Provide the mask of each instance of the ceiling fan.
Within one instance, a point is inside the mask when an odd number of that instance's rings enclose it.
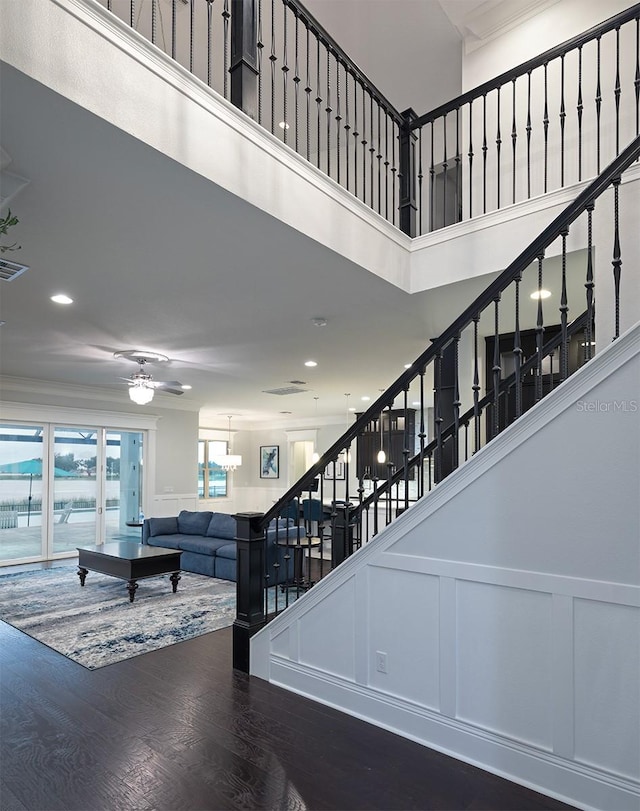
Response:
[[[170,394],[181,395],[185,392],[181,383],[177,381],[155,381],[150,373],[145,370],[148,362],[168,362],[168,357],[158,353],[141,350],[125,350],[114,353],[114,357],[127,359],[138,363],[138,369],[127,378],[120,378],[129,384],[129,395],[132,401],[139,405],[149,404],[152,400],[156,390]]]

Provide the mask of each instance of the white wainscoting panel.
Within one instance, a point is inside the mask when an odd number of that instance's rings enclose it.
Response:
[[[640,778],[640,737],[628,719],[640,719],[640,608],[581,599],[576,599],[574,603],[575,699],[575,759],[635,779]]]
[[[464,580],[457,582],[457,659],[455,676],[457,687],[457,718],[521,742],[535,745],[551,751],[552,747],[552,632],[552,600],[549,594]]]
[[[373,566],[369,570],[369,642],[368,647],[369,685],[434,709],[439,709],[439,687],[440,675],[438,651],[439,647],[439,578],[410,571],[393,571]],[[376,652],[386,653],[387,673],[382,673],[376,669]],[[400,626],[403,633],[397,633]]]
[[[355,680],[355,579],[353,578],[340,589],[328,596],[328,601],[331,606],[331,615],[340,619],[332,625],[332,634],[326,634],[327,616],[324,603],[322,606],[313,605],[306,611],[301,619],[304,623],[304,634],[299,637],[299,662],[310,667],[320,667],[326,672],[350,680]]]
[[[181,510],[185,510],[196,511],[200,509],[197,494],[180,494],[172,493],[170,494],[161,494],[153,496],[150,503],[148,517],[156,517],[177,516]]]

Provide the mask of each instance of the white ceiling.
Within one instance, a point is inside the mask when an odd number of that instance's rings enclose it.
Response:
[[[225,426],[227,413],[248,420],[277,420],[283,411],[292,411],[292,419],[344,413],[346,391],[356,407],[364,394],[374,398],[402,372],[404,363],[412,361],[486,282],[457,285],[454,297],[449,289],[410,296],[170,160],[9,67],[1,68],[1,144],[12,160],[8,170],[31,181],[10,203],[21,222],[13,231],[23,250],[3,257],[27,263],[31,269],[10,283],[0,283],[0,373],[8,376],[100,388],[106,395],[127,398],[126,388],[118,379],[135,371],[131,362],[113,359],[114,350],[145,348],[169,355],[171,362],[151,370],[157,379],[177,380],[193,386],[178,402],[202,409],[202,425]],[[292,380],[305,381],[306,393],[280,397],[261,392],[286,385]],[[75,299],[69,308],[53,304],[48,297],[62,290]],[[328,325],[320,329],[312,324],[313,317],[326,317]],[[158,394],[164,405],[173,405],[179,398]],[[320,364],[313,370],[302,365],[310,357]]]

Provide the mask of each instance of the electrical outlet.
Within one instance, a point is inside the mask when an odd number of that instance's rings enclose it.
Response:
[[[376,651],[376,671],[387,674],[387,652]]]

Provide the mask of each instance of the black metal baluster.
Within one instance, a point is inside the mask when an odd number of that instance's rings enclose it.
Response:
[[[532,122],[531,115],[531,69],[527,73],[528,78],[527,91],[527,117],[526,122],[527,144],[527,199],[530,199],[531,195],[531,148]]]
[[[474,362],[473,383],[472,387],[473,395],[474,443],[475,448],[474,452],[479,451],[481,446],[479,396],[480,389],[479,374],[478,336],[478,328],[480,317],[479,313],[473,318],[474,326]]]
[[[262,11],[262,0],[258,1],[258,17],[257,40],[257,60],[258,82],[258,123],[262,125],[263,91],[263,76],[262,72],[263,54],[264,45],[263,38]]]
[[[295,44],[294,83],[294,97],[295,147],[296,152],[299,153],[299,94],[301,78],[299,68],[299,19],[297,6],[294,8],[295,22]]]
[[[634,84],[635,96],[635,113],[636,135],[637,137],[640,133],[640,18],[636,18],[636,60]]]
[[[341,122],[342,118],[341,114],[340,97],[340,62],[336,57],[336,113],[335,117],[336,125],[336,163],[337,161],[336,178],[339,185],[341,181]]]
[[[327,92],[325,114],[326,112],[326,124],[327,136],[326,140],[327,154],[327,176],[331,178],[331,116],[332,112],[331,101],[331,72],[330,67],[331,61],[331,57],[329,45],[327,43],[326,48],[326,62],[327,70],[326,74],[327,78]]]
[[[582,46],[579,46],[578,51],[578,83],[577,106],[578,136],[578,181],[581,181],[582,177],[582,121],[583,107],[582,84]]]
[[[354,151],[353,155],[354,173],[354,195],[358,197],[358,157],[357,153],[359,132],[358,131],[358,115],[357,92],[358,83],[356,78],[354,75],[354,126],[352,134],[354,138]]]
[[[547,194],[548,170],[548,130],[549,124],[548,101],[548,63],[544,62],[544,103],[543,122],[544,144],[544,162],[543,171],[544,175],[543,188],[544,193]]]
[[[469,425],[468,421],[464,423],[464,461],[466,462],[469,457],[469,446],[468,441]]]
[[[565,149],[565,121],[566,117],[565,100],[565,56],[564,53],[561,57],[561,97],[559,118],[560,122],[561,141],[560,148],[561,178],[561,187],[564,187],[565,165],[564,151]]]
[[[499,310],[500,294],[494,300],[494,352],[492,372],[493,374],[493,406],[494,410],[493,417],[493,437],[496,437],[500,431],[500,384],[501,370],[500,347],[499,320]]]
[[[549,380],[549,387],[548,394],[552,391],[554,387],[554,365],[553,367],[554,355],[555,354],[552,350],[549,355],[549,367],[550,371]]]
[[[596,106],[596,149],[597,167],[596,174],[600,175],[600,157],[601,135],[601,129],[600,125],[602,97],[601,94],[601,37],[597,36],[597,78],[595,104]]]
[[[311,101],[311,95],[312,91],[311,82],[310,57],[310,32],[308,26],[305,21],[306,35],[306,84],[304,89],[306,98],[306,160],[310,162],[310,150],[311,146],[310,137],[310,131],[311,125],[310,121]]]
[[[374,137],[374,125],[373,102],[373,95],[369,90],[370,112],[369,122],[370,124],[370,140],[369,153],[370,157],[369,161],[370,169],[370,205],[371,209],[375,209],[374,202],[374,156],[375,152]]]
[[[454,350],[453,365],[454,379],[453,404],[453,435],[451,439],[453,443],[453,470],[457,469],[459,465],[459,430],[460,404],[461,406],[459,387],[459,348],[460,334],[453,339]]]
[[[497,209],[500,209],[501,199],[501,168],[500,164],[501,148],[502,139],[501,138],[501,87],[497,87],[497,123],[496,146],[497,178]]]
[[[387,482],[390,483],[393,476],[393,472],[394,464],[391,455],[391,413],[393,401],[389,403],[387,410],[388,414],[387,419],[387,446],[389,450],[387,457]],[[387,513],[387,525],[391,523],[392,517],[391,487],[389,486],[388,492]]]
[[[157,5],[156,7],[157,0],[151,0],[151,43],[155,45],[156,41],[157,15]],[[191,38],[193,39],[193,28]],[[193,3],[192,5],[192,15],[193,13]],[[190,68],[191,72],[193,72],[191,66]]]
[[[424,494],[424,454],[426,434],[425,429],[425,420],[424,379],[425,371],[423,367],[419,373],[420,379],[420,424],[419,428],[420,456],[421,463],[419,468],[418,477],[418,497],[421,498]]]
[[[516,81],[515,77],[512,81],[512,128],[511,132],[512,148],[512,203],[515,204],[516,200],[516,150],[517,136],[516,113]]]
[[[274,0],[271,0],[271,50],[269,59],[271,64],[271,117],[270,130],[273,135],[275,128],[275,106],[276,64],[277,57],[276,52],[276,36],[275,32],[276,24]]]
[[[420,127],[418,133],[418,235],[422,235],[423,231],[423,224],[422,220],[423,212],[423,200],[422,196],[423,182],[422,149],[422,127]]]
[[[543,279],[543,270],[544,252],[538,256],[538,285],[536,332],[536,343],[537,361],[535,387],[535,402],[541,400],[543,396],[542,380],[543,346],[544,327],[542,298],[541,294]]]
[[[229,22],[230,16],[228,0],[224,0],[223,13],[222,11],[223,25],[223,93],[225,99],[229,98],[228,86],[229,68]],[[192,11],[191,24],[191,38],[193,43],[194,25],[194,17]],[[191,48],[190,62],[193,63],[193,47]]]
[[[483,95],[483,140],[482,144],[483,162],[483,213],[486,213],[487,207],[486,208],[487,200],[487,151],[488,153],[487,137],[486,100],[486,92]]]
[[[461,187],[460,188],[461,174],[460,141],[460,134],[459,130],[460,126],[460,108],[456,106],[456,136],[455,163],[456,169],[455,174],[456,178],[455,183],[455,222],[458,222],[462,220]]]
[[[381,192],[382,188],[381,183],[382,179],[381,172],[381,161],[382,157],[381,144],[381,108],[379,103],[377,103],[377,150],[376,157],[378,164],[377,170],[378,176],[377,190],[378,194],[378,204],[377,211],[379,215],[382,209],[381,206]]]
[[[443,446],[442,439],[442,425],[443,419],[441,413],[442,362],[443,358],[442,350],[438,350],[435,358],[434,375],[434,421],[436,445],[435,454],[435,467],[434,476],[436,484],[441,481],[442,467],[442,450]]]
[[[409,459],[410,455],[408,427],[409,423],[408,414],[408,386],[404,390],[404,421],[403,444],[403,466],[404,488],[404,510],[408,509],[409,505]]]
[[[283,140],[286,145],[288,139],[288,122],[287,111],[288,72],[289,72],[288,62],[287,9],[287,5],[283,1],[283,59],[281,68],[283,80],[283,119],[282,123],[283,135]]]
[[[447,171],[448,167],[447,148],[447,114],[445,113],[443,117],[443,161],[442,165],[443,189],[443,209],[442,207],[443,219],[442,223],[444,227],[447,225],[446,210]]]
[[[621,269],[622,265],[620,239],[619,224],[619,187],[622,179],[618,177],[611,181],[614,189],[614,232],[613,255],[612,261],[614,282],[614,299],[615,331],[613,340],[616,340],[620,334],[620,291]]]
[[[388,205],[389,197],[388,188],[389,174],[388,176],[390,162],[389,162],[388,139],[389,112],[385,109],[385,150],[384,154],[385,158],[384,164],[385,168],[385,219],[389,221],[388,210]]]
[[[587,226],[587,268],[585,288],[586,288],[587,320],[585,331],[585,347],[584,360],[587,361],[591,359],[592,355],[593,328],[593,319],[594,315],[593,306],[594,290],[593,253],[593,243],[592,216],[595,207],[593,201],[586,206],[588,219]]]
[[[561,232],[562,242],[562,272],[560,309],[561,319],[561,337],[560,360],[560,383],[568,378],[568,308],[566,273],[566,240],[569,232],[568,227]]]
[[[616,155],[619,155],[619,141],[620,119],[619,115],[620,111],[621,81],[620,83],[620,28],[619,25],[616,29],[616,74],[614,91],[616,116],[615,123]]]
[[[522,272],[515,279],[515,318],[514,347],[513,351],[515,371],[515,419],[518,419],[522,413],[522,377],[521,373],[522,361],[522,352],[520,326],[520,284],[522,277]]]
[[[430,177],[430,231],[435,231],[435,177],[434,154],[434,130],[435,122],[431,121],[431,146],[430,167],[429,171]]]
[[[212,0],[207,0],[207,85],[211,88],[212,66],[212,24],[213,4]],[[175,45],[175,28],[173,28],[172,39],[172,52]],[[173,18],[175,22],[175,0],[174,0],[173,7],[174,14]]]
[[[472,138],[472,111],[473,99],[469,103],[469,149],[468,153],[469,165],[469,219],[471,219],[473,215],[472,181],[473,175],[472,171],[473,165],[473,158],[474,156]]]
[[[346,64],[345,66],[345,123],[344,127],[345,133],[345,150],[346,172],[346,187],[348,191],[350,188],[350,167],[349,146],[350,142],[349,135],[351,127],[350,128],[349,107],[349,72]]]
[[[171,47],[171,55],[172,59],[176,60],[176,36],[177,14],[177,0],[172,0]],[[208,35],[208,54],[210,51],[211,30],[212,8],[213,0],[207,0]],[[210,87],[210,82],[208,79],[208,84]]]
[[[130,0],[130,18],[129,23],[131,28],[132,27],[133,28],[135,24],[135,0]]]
[[[362,85],[362,137],[361,141],[362,151],[362,200],[366,203],[366,154],[367,141],[366,138],[366,94],[364,85]]]
[[[317,115],[316,128],[316,135],[317,139],[316,148],[316,164],[319,169],[320,167],[321,137],[321,108],[322,98],[320,95],[320,51],[321,43],[318,37],[316,37],[316,89],[317,95],[316,100],[316,111]]]
[[[392,179],[392,221],[395,226],[396,222],[396,216],[397,212],[396,203],[396,191],[397,177],[396,156],[396,152],[395,150],[398,139],[398,135],[393,132],[392,135],[392,167],[391,171]],[[396,126],[395,121],[392,121],[392,130]]]

